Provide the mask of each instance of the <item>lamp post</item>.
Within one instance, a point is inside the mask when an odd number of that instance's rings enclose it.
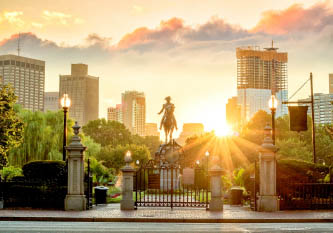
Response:
[[[209,155],[210,155],[209,151],[206,151],[205,153],[206,159],[207,171],[208,173],[209,159]]]
[[[66,159],[66,148],[65,150],[67,139],[67,113],[69,108],[71,104],[71,101],[69,97],[68,98],[68,94],[64,94],[60,102],[64,112],[64,123],[63,140],[63,161],[67,160]]]
[[[269,108],[271,109],[272,121],[272,135],[273,145],[275,145],[275,114],[277,107],[278,103],[276,98],[275,95],[272,95],[269,101]]]

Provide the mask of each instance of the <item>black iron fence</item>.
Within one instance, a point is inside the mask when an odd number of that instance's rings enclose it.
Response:
[[[210,199],[209,182],[206,170],[199,168],[181,168],[178,166],[158,167],[149,165],[147,166],[143,166],[138,169],[134,177],[135,205],[137,207],[195,207],[208,208]]]
[[[300,182],[280,181],[277,188],[280,199],[280,209],[283,210],[306,209],[333,209],[333,183],[310,183]]]

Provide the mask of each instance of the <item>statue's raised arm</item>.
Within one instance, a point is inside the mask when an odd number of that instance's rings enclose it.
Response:
[[[166,138],[165,143],[168,143],[168,135],[169,137],[169,143],[173,142],[172,141],[172,135],[174,128],[177,130],[178,130],[177,125],[177,123],[174,115],[175,105],[171,103],[171,97],[169,96],[165,98],[166,102],[163,106],[161,110],[158,114],[161,114],[164,110],[164,114],[161,121],[160,126],[160,130],[162,129],[162,125],[163,126],[165,133]]]

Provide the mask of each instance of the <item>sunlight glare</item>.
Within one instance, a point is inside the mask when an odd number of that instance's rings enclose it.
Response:
[[[224,123],[226,124],[222,124],[215,126],[215,128],[213,129],[216,136],[221,137],[225,136],[229,136],[233,135],[233,131],[231,127],[228,124]]]

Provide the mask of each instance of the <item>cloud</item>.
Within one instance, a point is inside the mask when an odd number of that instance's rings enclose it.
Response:
[[[99,35],[95,33],[91,34],[89,34],[87,38],[84,40],[87,42],[88,46],[94,45],[98,45],[104,48],[106,48],[110,47],[110,45],[112,38],[110,37],[102,37]]]
[[[19,27],[23,27],[25,24],[25,22],[19,17],[24,14],[22,13],[24,12],[18,11],[9,12],[5,11],[3,14],[4,19],[7,21],[9,22],[7,23],[13,24]]]
[[[43,28],[43,24],[36,22],[32,22],[31,25],[36,28]]]
[[[62,24],[64,24],[64,25],[68,23],[68,20],[72,18],[72,15],[63,13],[61,12],[52,11],[44,10],[42,15],[44,19],[49,21],[53,20],[58,21]]]
[[[196,29],[188,30],[186,34],[185,35],[186,38],[192,40],[206,41],[217,40],[232,40],[242,38],[243,38],[250,35],[249,34],[246,30],[241,28],[237,26],[234,26],[225,22],[224,20],[217,17],[213,17],[206,23],[198,26]]]
[[[264,12],[261,19],[255,27],[251,31],[254,33],[261,32],[271,34],[281,35],[296,32],[312,32],[321,31],[325,27],[333,24],[333,14],[332,9],[329,8],[327,1],[323,3],[318,3],[307,9],[304,9],[302,5],[298,4],[295,4],[284,10],[278,11],[268,11]]]
[[[144,50],[156,48],[170,48],[194,41],[211,41],[215,40],[226,41],[238,39],[251,36],[245,29],[226,23],[224,20],[217,17],[212,17],[208,22],[196,27],[186,26],[181,18],[172,18],[166,21],[161,21],[160,25],[154,29],[150,29],[145,27],[138,28],[132,32],[124,36],[119,42],[117,46],[118,49],[127,49],[131,48]]]
[[[172,18],[166,21],[161,21],[160,26],[154,29],[149,29],[145,27],[138,28],[132,32],[125,35],[119,42],[117,46],[118,48],[125,49],[136,46],[142,46],[150,44],[163,43],[167,42],[172,45],[176,40],[176,35],[184,29],[183,20],[178,18]]]

